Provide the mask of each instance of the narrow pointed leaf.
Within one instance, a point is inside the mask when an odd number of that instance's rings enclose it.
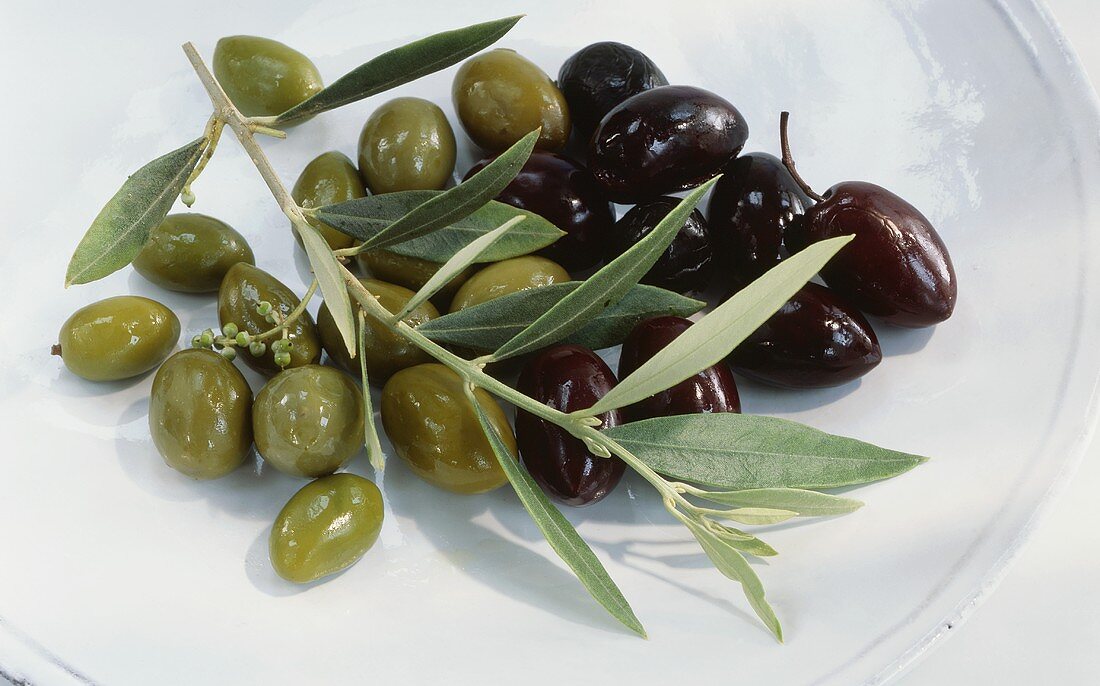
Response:
[[[274,124],[284,124],[298,120],[360,100],[446,68],[487,47],[507,33],[521,19],[522,15],[482,23],[455,30],[435,34],[384,53],[356,68],[310,98],[275,118]]]
[[[858,500],[822,493],[816,491],[790,488],[763,488],[732,491],[712,491],[693,494],[712,502],[739,507],[759,507],[794,511],[800,516],[830,516],[850,513],[862,507],[863,503]]]
[[[375,421],[366,358],[366,316],[362,309],[358,309],[358,352],[360,363],[364,413],[364,442],[370,464],[378,472],[383,471],[385,466],[385,455],[381,447],[380,440]]]
[[[714,529],[713,533],[719,538],[735,549],[759,557],[767,557],[779,555],[777,551],[768,544],[763,541],[740,530],[711,521],[710,526]]]
[[[767,525],[781,523],[797,516],[797,512],[781,509],[754,507],[743,507],[722,511],[713,511],[716,515],[720,514],[722,518],[748,525]]]
[[[430,298],[461,272],[476,261],[482,253],[491,248],[494,243],[522,221],[522,217],[514,217],[506,222],[496,229],[476,239],[458,252],[438,269],[409,301],[395,318],[402,319],[421,304]]]
[[[357,350],[356,337],[356,321],[343,276],[342,268],[327,242],[317,229],[307,222],[298,222],[296,226],[326,304],[340,333],[347,350],[354,356]]]
[[[719,177],[716,177],[692,191],[641,240],[590,277],[536,320],[493,353],[494,359],[502,360],[542,348],[562,340],[580,329],[602,311],[619,301],[649,270],[678,234],[689,214]]]
[[[547,246],[566,234],[542,217],[496,201],[490,201],[470,214],[444,227],[419,237],[387,247],[388,252],[438,263],[443,263],[470,242],[515,217],[522,217],[522,222],[478,258],[478,262],[495,262],[527,254]],[[404,191],[370,196],[318,209],[318,217],[327,224],[361,241],[367,241],[431,199],[446,191]]]
[[[206,146],[206,138],[200,138],[145,165],[130,176],[102,209],[79,243],[69,263],[65,280],[65,286],[88,283],[102,278],[128,265],[137,255],[147,240],[150,230],[162,222],[197,164]]]
[[[467,395],[474,407],[483,431],[487,437],[497,459],[522,503],[552,548],[573,571],[595,600],[627,628],[645,639],[646,632],[627,601],[599,560],[569,522],[547,498],[525,469],[520,466],[491,423],[473,393],[467,391]]]
[[[429,199],[363,242],[363,250],[389,247],[441,229],[470,215],[495,197],[514,179],[529,157],[539,137],[540,129],[536,129],[525,136],[472,177],[460,184]],[[319,216],[327,222],[323,211]]]
[[[624,379],[591,407],[577,414],[581,416],[593,416],[643,400],[682,381],[722,360],[749,335],[765,322],[823,267],[833,255],[852,240],[853,236],[843,236],[816,243],[780,263],[697,322]]]
[[[571,281],[513,293],[431,320],[418,327],[418,331],[438,343],[447,343],[484,352],[495,350],[525,328],[570,293],[580,287],[582,282]],[[596,350],[620,344],[638,322],[651,317],[663,315],[689,316],[703,308],[705,303],[657,287],[637,284],[617,303],[603,311],[563,341]]]
[[[765,598],[765,591],[759,578],[740,552],[732,548],[713,533],[688,519],[688,526],[715,567],[727,577],[740,583],[746,596],[757,615],[779,641],[783,641],[782,627],[773,609]]]
[[[602,430],[656,471],[674,479],[724,490],[770,488],[822,489],[867,483],[899,475],[925,461],[923,457],[882,448],[854,439],[832,435],[792,421],[771,417],[722,413],[653,418]]]

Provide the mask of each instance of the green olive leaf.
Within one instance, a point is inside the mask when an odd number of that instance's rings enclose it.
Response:
[[[386,52],[361,65],[300,104],[276,117],[272,123],[280,125],[312,116],[380,93],[455,64],[495,42],[509,31],[523,16],[520,15],[472,25],[464,28],[438,33]]]
[[[792,421],[772,417],[726,413],[714,413],[653,418],[601,430],[655,470],[673,479],[725,490],[774,488],[823,489],[867,483],[897,476],[926,461],[923,457],[878,447],[855,439],[832,435]]]
[[[102,278],[130,264],[144,245],[151,229],[163,221],[206,148],[207,138],[199,138],[189,144],[155,159],[132,174],[102,209],[79,243],[68,265],[64,286],[88,283]]]
[[[758,557],[767,557],[779,555],[777,551],[768,544],[761,540],[740,530],[709,520],[709,526],[714,534],[728,545],[737,550],[751,554]]]
[[[429,197],[423,202],[381,230],[364,239],[359,251],[390,247],[430,233],[448,226],[472,214],[496,196],[513,180],[525,163],[533,150],[541,129],[536,129],[525,136],[476,174],[457,186]],[[328,208],[324,208],[317,213],[320,219],[330,224],[330,218],[338,217],[340,209],[360,203],[362,198]],[[329,225],[349,235],[338,220]]]
[[[809,490],[790,488],[760,488],[731,491],[691,491],[691,494],[716,503],[741,507],[759,507],[793,511],[799,516],[827,516],[848,514],[864,506],[861,501]]]
[[[378,472],[383,471],[385,466],[385,455],[381,447],[379,435],[375,421],[366,358],[366,313],[360,308],[357,313],[358,332],[358,352],[360,360],[361,380],[364,406],[364,442],[370,464]]]
[[[478,262],[493,262],[528,254],[551,244],[566,233],[539,216],[496,201],[490,201],[477,210],[445,227],[419,237],[387,247],[388,252],[438,263],[445,262],[468,243],[515,217],[524,218],[520,224],[478,258]],[[370,239],[421,205],[445,191],[404,191],[370,196],[323,208],[316,215],[327,224],[346,234],[363,241]]]
[[[580,286],[582,282],[571,281],[513,293],[425,322],[416,330],[434,341],[485,352],[495,350]],[[689,316],[705,307],[705,303],[653,286],[639,284],[634,286],[615,304],[601,312],[583,327],[566,338],[565,342],[577,344],[595,350],[620,344],[637,323],[650,317],[663,315]]]
[[[765,598],[765,591],[759,578],[742,554],[713,532],[693,520],[684,518],[683,520],[717,569],[729,578],[740,583],[747,598],[756,613],[779,642],[783,641],[782,627],[772,608]]]
[[[549,500],[525,469],[520,466],[491,423],[473,392],[467,387],[467,396],[474,408],[481,426],[497,459],[520,500],[552,548],[572,570],[594,599],[627,628],[645,639],[646,632],[627,601],[595,554],[579,535],[571,524]]]
[[[491,356],[496,360],[502,360],[542,348],[564,339],[581,328],[602,311],[619,301],[649,270],[678,234],[688,216],[705,194],[720,177],[715,177],[690,193],[654,227],[652,231],[619,256],[596,272],[527,327],[497,349]]]
[[[710,515],[748,525],[767,525],[781,523],[797,516],[796,512],[780,509],[753,507],[742,507],[726,510],[712,510],[704,509],[700,511]]]
[[[402,310],[393,319],[401,320],[421,304],[430,298],[461,272],[474,262],[498,240],[522,221],[523,217],[514,217],[492,231],[476,239],[460,250],[450,259],[439,268],[406,304]]]
[[[341,266],[326,240],[314,226],[307,222],[297,221],[295,225],[300,236],[312,269],[317,280],[324,300],[342,337],[347,350],[354,356],[357,350],[356,339],[356,321],[343,275],[343,271]]]
[[[842,236],[813,244],[781,262],[694,324],[620,382],[590,408],[577,412],[577,416],[594,416],[638,402],[672,386],[721,361],[748,336],[764,323],[824,266],[833,255],[852,240],[854,236]]]

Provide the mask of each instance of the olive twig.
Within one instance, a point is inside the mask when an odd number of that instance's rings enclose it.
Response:
[[[782,162],[798,185],[809,197],[818,202],[824,200],[823,196],[814,191],[810,185],[801,177],[796,168],[791,151],[788,134],[788,125],[790,113],[786,111],[782,111],[780,118],[780,132],[782,155]]]
[[[263,342],[281,333],[283,338],[289,337],[288,327],[292,324],[306,311],[306,307],[318,289],[318,282],[315,277],[296,307],[284,317],[274,309],[271,314],[278,320],[273,328],[252,336],[252,341]]]
[[[185,205],[190,208],[194,203],[196,198],[191,188],[192,184],[202,173],[216,150],[225,123],[214,113],[209,119],[204,132],[205,147],[201,156],[182,188],[180,196]]]

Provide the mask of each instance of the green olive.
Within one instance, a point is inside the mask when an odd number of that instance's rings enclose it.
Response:
[[[221,38],[216,45],[213,60],[213,73],[235,106],[246,116],[272,116],[282,114],[322,90],[323,82],[315,65],[303,54],[278,41],[256,36],[239,35]]]
[[[387,382],[382,392],[381,415],[384,428],[395,450],[418,476],[443,489],[462,494],[482,493],[499,487],[507,480],[480,426],[475,410],[463,390],[464,382],[458,374],[443,365],[432,363],[408,368],[397,373]],[[514,456],[517,451],[514,435],[503,412],[489,394],[479,388],[475,393],[490,421]]]
[[[149,425],[153,441],[164,460],[171,467],[195,479],[211,479],[223,476],[237,468],[246,459],[252,444],[252,392],[244,377],[234,364],[219,354],[206,349],[187,349],[176,353],[162,364],[153,381],[149,411]]]
[[[402,286],[415,291],[423,287],[440,268],[441,264],[382,250],[371,250],[357,255],[356,258],[361,271],[368,277]],[[432,297],[432,301],[439,309],[446,309],[451,300],[464,281],[475,272],[475,267],[468,267],[452,279]]]
[[[306,583],[336,573],[353,565],[373,546],[380,533],[384,517],[382,496],[375,484],[362,477],[346,473],[322,477],[310,482],[293,495],[275,519],[269,539],[269,554],[274,569],[282,578],[295,583]]]
[[[362,392],[348,375],[336,368],[317,365],[306,365],[281,372],[269,381],[257,395],[252,411],[253,429],[257,450],[266,461],[280,471],[297,476],[315,477],[333,473],[347,464],[363,444],[364,418]]]
[[[133,262],[134,269],[151,282],[168,290],[193,293],[216,292],[227,271],[238,262],[255,263],[253,251],[243,236],[227,224],[215,218],[196,213],[170,214],[161,224],[151,230],[148,240]]]
[[[358,172],[351,160],[345,154],[335,151],[330,151],[322,154],[311,161],[303,170],[292,190],[292,197],[302,208],[313,208],[326,206],[364,197],[366,193]],[[320,232],[332,249],[342,249],[350,247],[355,242],[353,238],[318,220],[310,221]],[[302,240],[295,229],[294,233],[300,245]]]
[[[220,324],[235,323],[240,330],[255,335],[275,327],[257,312],[257,306],[264,301],[270,302],[275,310],[285,317],[300,303],[300,299],[285,285],[263,270],[246,263],[237,263],[227,273],[219,289],[218,313]],[[320,362],[321,345],[316,326],[308,312],[304,312],[288,327],[289,337],[293,345],[289,352],[291,360],[288,367],[296,367]],[[269,374],[277,373],[280,369],[274,360],[274,351],[268,340],[267,350],[262,356],[256,357],[244,351],[240,356],[245,362],[258,371]]]
[[[543,257],[528,255],[497,262],[483,268],[463,283],[455,295],[451,304],[450,311],[455,312],[508,294],[568,281],[571,277],[560,265]]]
[[[384,324],[369,316],[366,319],[365,357],[369,379],[372,384],[382,385],[392,374],[402,369],[429,361],[431,357],[403,337],[393,332]],[[333,360],[346,369],[356,373],[360,370],[359,359],[352,359],[326,305],[322,304],[318,314],[318,326],[325,349]],[[376,297],[381,305],[392,313],[398,313],[416,293],[400,286],[372,279],[361,279],[361,283]],[[409,325],[415,327],[439,316],[438,310],[430,303],[426,302],[418,306],[402,320]]]
[[[78,310],[65,321],[59,333],[59,353],[69,371],[91,381],[109,381],[125,379],[142,374],[156,367],[171,353],[180,336],[180,323],[176,315],[161,303],[140,296],[116,296],[90,304]]]
[[[403,97],[387,102],[374,111],[363,127],[359,140],[359,169],[363,179],[372,192],[379,194],[407,190],[441,190],[451,178],[456,160],[456,144],[453,132],[442,110],[433,103],[419,98]]]
[[[535,129],[542,127],[537,147],[554,152],[564,147],[571,129],[569,109],[563,94],[549,77],[538,66],[510,49],[496,49],[469,59],[458,70],[453,84],[452,95],[455,108],[464,129],[476,144],[489,151],[504,150]]]

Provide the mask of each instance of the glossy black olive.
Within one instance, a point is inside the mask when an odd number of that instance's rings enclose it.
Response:
[[[589,45],[576,52],[563,63],[558,76],[558,85],[567,100],[575,129],[585,142],[589,139],[604,116],[614,107],[633,95],[669,83],[664,75],[652,60],[633,47],[618,42],[606,41]]]
[[[524,466],[547,493],[564,503],[575,506],[587,505],[603,498],[617,485],[625,470],[625,463],[616,457],[600,458],[589,452],[584,443],[556,425],[517,409],[515,423],[517,441]],[[548,406],[564,412],[570,412],[590,407],[618,383],[611,369],[591,350],[576,345],[560,345],[542,351],[528,362],[521,373],[517,386],[518,390]],[[617,426],[623,422],[619,409],[599,416],[605,427]]]
[[[879,317],[892,324],[905,327],[925,327],[944,321],[951,316],[957,299],[956,275],[947,249],[929,220],[908,202],[882,187],[867,182],[842,182],[829,189],[818,204],[807,210],[804,221],[789,232],[791,248],[800,249],[811,243],[841,235],[855,235],[855,239],[831,260],[820,274],[830,287],[864,312]]]
[[[655,417],[702,413],[725,412],[741,413],[741,406],[734,378],[727,364],[722,361],[673,386],[623,410],[630,422]],[[625,378],[666,346],[692,325],[690,320],[675,316],[662,316],[648,319],[637,324],[623,343],[619,366],[619,377]]]
[[[632,96],[615,107],[604,117],[591,141],[589,160],[591,171],[613,201],[632,203],[695,187],[713,177],[740,152],[747,138],[748,127],[740,112],[729,102],[709,91],[689,86],[662,86]]]
[[[730,288],[739,289],[759,277],[789,255],[786,240],[788,228],[801,221],[806,210],[813,202],[797,183],[780,159],[765,153],[750,153],[739,156],[725,171],[712,192],[707,214],[718,266],[716,272],[722,275]]]
[[[654,265],[640,281],[644,283],[683,293],[702,290],[707,286],[710,278],[713,252],[707,222],[698,210],[693,210],[676,237]],[[680,203],[680,199],[672,197],[662,197],[635,206],[616,222],[609,233],[605,247],[605,259],[610,261],[620,255],[652,231],[661,220]]]
[[[496,200],[540,215],[568,234],[538,253],[571,271],[582,270],[595,266],[602,260],[602,241],[614,222],[613,206],[587,169],[569,158],[552,153],[534,152],[514,180],[497,196]],[[494,158],[488,158],[478,163],[467,172],[466,179],[486,166]]]
[[[868,321],[857,309],[829,289],[810,282],[763,325],[736,348],[727,360],[734,371],[746,377],[772,385],[788,388],[814,388],[834,386],[849,382],[865,374],[878,365],[882,357],[877,337]]]

